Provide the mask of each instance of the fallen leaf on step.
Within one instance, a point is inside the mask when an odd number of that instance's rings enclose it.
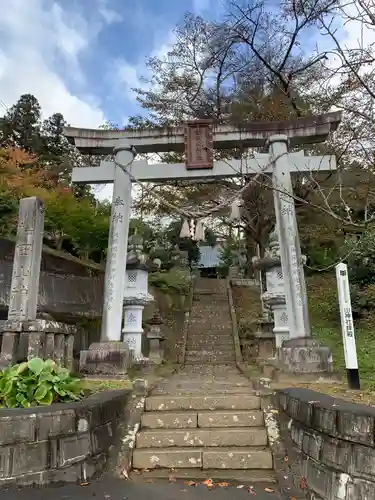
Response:
[[[215,487],[214,486],[212,479],[208,479],[204,481],[203,480],[202,484],[209,488]]]
[[[169,481],[170,483],[174,483],[178,480],[173,476],[169,476]]]
[[[302,477],[300,481],[300,488],[302,489],[306,489],[307,487],[307,481],[305,477]]]
[[[253,488],[254,487],[249,487],[248,489],[248,493],[253,496],[256,496],[257,495]]]
[[[82,482],[81,481],[80,486],[87,486],[90,484],[87,482]]]
[[[244,487],[244,485],[239,485],[235,488],[239,489],[243,489]]]
[[[275,490],[271,488],[265,488],[264,491],[270,493],[276,492],[275,491]]]
[[[222,483],[218,483],[217,486],[225,488],[225,487],[229,487],[231,485],[227,482],[220,482]]]
[[[127,470],[125,469],[123,469],[121,473],[124,477],[124,478],[128,480],[129,479],[129,475]],[[136,470],[134,470],[134,473],[139,474],[140,474],[140,472]]]
[[[186,485],[191,486],[197,486],[197,484],[193,481],[187,481],[183,483]]]

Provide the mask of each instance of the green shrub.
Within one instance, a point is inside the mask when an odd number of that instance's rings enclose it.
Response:
[[[189,270],[179,269],[174,268],[167,272],[161,271],[154,272],[149,274],[149,285],[159,289],[163,292],[168,293],[175,293],[183,295],[187,295],[189,291],[191,284],[191,278]]]
[[[13,366],[6,369],[0,373],[0,407],[14,408],[19,407],[27,408],[33,406],[45,406],[53,403],[75,401],[82,399],[84,394],[80,379],[73,377],[67,369],[60,367],[52,360],[48,360],[44,361],[39,358],[34,358],[30,360]]]

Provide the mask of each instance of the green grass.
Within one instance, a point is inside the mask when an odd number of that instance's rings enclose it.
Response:
[[[332,349],[334,369],[345,376],[345,367],[344,352],[337,296],[336,281],[334,276],[330,275],[315,275],[307,278],[307,286],[309,301],[309,310],[313,336]],[[358,362],[362,385],[371,388],[375,388],[375,313],[364,320],[355,323],[355,332]]]
[[[108,390],[127,389],[131,389],[133,384],[131,380],[112,380],[86,379],[82,381],[84,389],[89,391],[95,393]]]

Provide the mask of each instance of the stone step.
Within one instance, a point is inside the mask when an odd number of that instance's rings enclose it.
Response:
[[[211,394],[209,395],[218,394],[243,394],[244,390],[244,387],[235,387],[215,385],[216,386],[206,386],[199,388],[194,388],[187,386],[184,388],[176,388],[172,387],[163,389],[164,388],[157,388],[152,391],[152,395],[167,395],[172,398],[176,396],[194,395]],[[245,388],[251,390],[254,388],[250,385]]]
[[[260,409],[260,397],[253,394],[245,394],[225,395],[203,396],[205,395],[187,396],[149,396],[146,400],[145,407],[147,411],[168,411],[191,410],[251,410]]]
[[[260,427],[264,426],[264,419],[262,410],[241,410],[237,411],[209,411],[195,412],[191,411],[185,412],[146,412],[142,415],[141,424],[141,429],[177,429],[202,428],[217,428],[252,427]]]
[[[188,336],[186,346],[196,347],[198,349],[207,345],[217,346],[220,347],[224,346],[233,347],[234,343],[233,342],[233,337],[229,335],[216,336],[215,337],[200,336],[196,335],[195,337],[191,336]]]
[[[222,342],[219,344],[214,341],[208,341],[205,339],[199,343],[193,342],[188,339],[186,346],[187,349],[199,351],[209,347],[209,349],[205,349],[211,351],[217,349],[218,352],[226,352],[234,349],[234,345],[233,341],[230,337],[230,341]]]
[[[194,360],[194,359],[189,360],[185,359],[186,366],[192,366],[196,365],[203,366],[201,365],[214,366],[223,366],[221,365],[225,364],[228,366],[236,366],[236,362],[233,358],[233,360],[224,360],[198,359]]]
[[[191,412],[146,412],[142,414],[141,421],[141,428],[160,429],[160,428],[167,429],[178,429],[197,428],[198,417],[198,413],[190,411]]]
[[[222,332],[217,330],[213,330],[210,332],[207,331],[204,333],[197,331],[189,330],[187,337],[187,342],[202,342],[204,341],[217,342],[222,344],[230,341],[233,342],[232,330],[226,332]]]
[[[206,449],[203,453],[203,469],[273,469],[273,459],[271,451],[266,448],[258,448],[226,448]]]
[[[270,449],[253,447],[245,448],[192,448],[153,448],[143,449],[135,448],[133,454],[133,469],[154,469],[158,468],[175,469],[234,469],[240,470],[249,469],[273,469],[273,459]]]
[[[199,319],[195,322],[189,322],[189,332],[196,334],[204,335],[212,333],[215,334],[222,334],[224,333],[228,335],[232,333],[232,327],[231,323],[229,323],[227,318],[220,321],[211,322],[206,325],[202,323],[207,321],[207,317]]]
[[[133,469],[149,469],[162,468],[175,469],[179,468],[183,469],[190,468],[188,469],[195,468],[202,469],[202,449],[198,448],[174,448],[163,449],[159,448],[153,449],[139,449],[135,448],[133,452]]]
[[[223,346],[218,346],[217,349],[210,349],[206,348],[196,349],[190,349],[186,348],[186,354],[190,356],[202,357],[209,357],[216,358],[222,356],[228,356],[228,354],[231,358],[233,354],[234,356],[234,347],[232,346],[224,346],[228,348],[223,348]]]
[[[277,481],[275,472],[268,469],[258,470],[254,469],[250,470],[218,469],[205,470],[197,469],[180,469],[174,470],[163,468],[157,468],[150,470],[143,470],[141,476],[138,474],[134,475],[134,479],[140,477],[144,480],[168,479],[172,476],[175,480],[184,480],[203,481],[207,479],[211,479],[216,482],[223,481],[227,481],[231,484],[236,484],[255,485],[264,484],[264,486],[271,484],[275,484]]]
[[[224,386],[229,388],[232,387],[248,387],[252,385],[251,381],[243,377],[234,375],[229,375],[218,378],[206,379],[201,380],[192,378],[192,376],[186,376],[186,378],[181,379],[162,382],[155,388],[157,389],[162,388],[166,389],[170,387],[177,388],[186,388],[190,387],[194,388],[205,387],[209,388],[212,386]]]
[[[189,364],[190,363],[202,363],[200,364],[211,363],[219,364],[228,363],[235,363],[235,357],[234,352],[231,356],[230,354],[224,355],[204,355],[190,354],[187,350],[185,358],[185,363]]]
[[[144,430],[137,435],[136,444],[136,448],[157,448],[180,447],[251,447],[255,446],[258,447],[267,445],[267,436],[265,428],[235,428],[213,429],[176,429],[166,430],[162,429]]]
[[[198,413],[198,419],[197,423],[199,428],[220,428],[229,427],[227,428],[236,427],[260,427],[264,426],[264,418],[262,410],[251,410],[253,411],[243,410],[238,411],[234,410],[232,411],[207,411]]]

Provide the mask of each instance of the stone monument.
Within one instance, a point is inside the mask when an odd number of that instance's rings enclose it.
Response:
[[[0,359],[0,367],[4,368],[18,362],[35,357],[50,358],[69,369],[73,369],[73,351],[75,328],[59,322],[37,318],[37,311],[44,226],[44,205],[36,196],[20,200],[17,235],[14,256],[12,277],[9,301],[8,319],[0,322],[0,332],[2,336]]]

